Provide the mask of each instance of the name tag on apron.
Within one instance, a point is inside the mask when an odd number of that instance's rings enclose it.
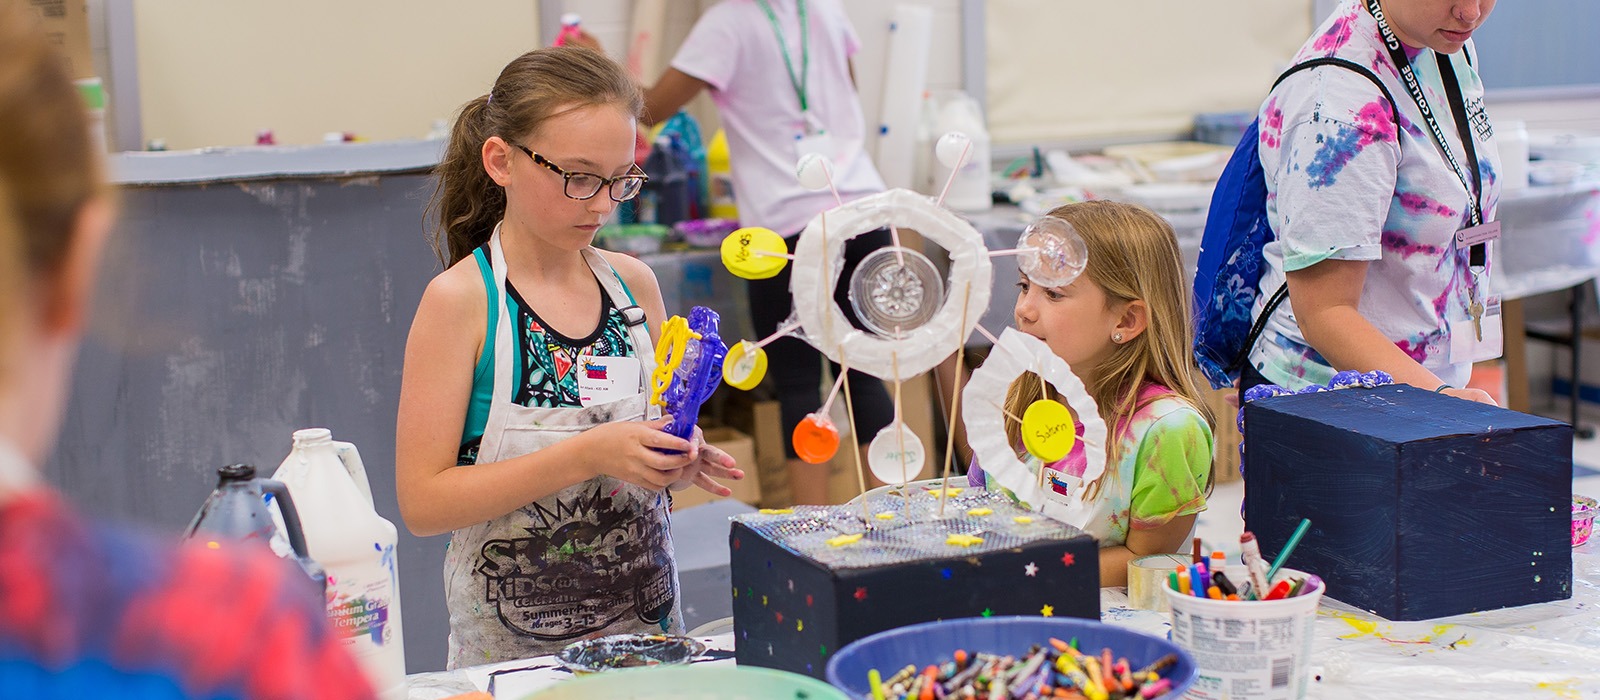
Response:
[[[585,357],[576,371],[580,402],[583,408],[634,397],[641,392],[641,363],[636,357]]]

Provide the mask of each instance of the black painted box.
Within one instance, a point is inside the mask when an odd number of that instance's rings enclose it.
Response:
[[[1004,496],[970,489],[948,502],[945,519],[937,519],[937,499],[922,493],[907,503],[897,496],[871,499],[867,510],[873,529],[864,530],[861,505],[804,506],[780,512],[767,511],[735,517],[730,535],[736,663],[780,669],[822,678],[829,657],[848,642],[885,630],[921,622],[989,615],[1044,615],[1099,619],[1098,542],[1079,530],[1015,506]],[[969,535],[984,540],[976,545],[951,544],[950,535]],[[846,543],[856,533],[862,538]]]
[[[1417,620],[1571,598],[1570,502],[1572,475],[1572,428],[1564,423],[1454,398],[1406,385],[1370,389],[1350,389],[1263,399],[1246,404],[1244,429],[1245,520],[1269,560],[1276,556],[1302,518],[1311,519],[1311,529],[1291,555],[1289,566],[1324,578],[1328,596],[1392,620]]]

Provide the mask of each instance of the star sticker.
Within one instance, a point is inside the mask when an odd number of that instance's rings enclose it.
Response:
[[[794,584],[792,580],[793,579],[791,579],[787,581],[788,586],[788,590],[792,593],[794,590]]]
[[[773,644],[769,642],[767,649],[769,656],[773,656],[774,654]]]
[[[990,608],[985,608],[980,614],[982,617],[987,618],[993,616],[993,612]]]
[[[768,597],[764,595],[763,597],[762,595],[762,603],[765,608],[768,604]]]
[[[1024,568],[1026,576],[1035,577],[1038,570],[1038,568],[1034,562],[1029,562]]]
[[[944,579],[948,580],[952,578],[953,574],[952,570],[948,568],[941,569],[941,575]]]
[[[864,601],[868,596],[866,588],[862,587],[858,587],[854,594],[854,598],[859,601]]]
[[[1075,557],[1072,553],[1068,552],[1062,556],[1061,560],[1065,566],[1071,567],[1075,562]]]
[[[732,545],[734,550],[740,549],[740,541],[738,538],[734,538]]]
[[[1047,604],[1042,607],[1041,611],[1041,615],[1045,617],[1053,617],[1053,606]]]
[[[810,594],[806,594],[806,605],[810,608],[813,604],[813,596]]]
[[[819,652],[821,656],[826,656],[828,652],[825,644],[819,646]]]
[[[803,631],[803,620],[798,619],[796,620],[797,626],[797,632]]]
[[[983,539],[974,535],[957,533],[949,535],[945,543],[954,546],[967,547],[974,546],[982,543]]]
[[[783,621],[783,615],[780,611],[776,611],[775,615],[777,623],[781,624]]]

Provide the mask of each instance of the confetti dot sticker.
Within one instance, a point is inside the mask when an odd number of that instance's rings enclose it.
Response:
[[[728,350],[723,362],[722,371],[724,382],[740,390],[751,390],[761,382],[767,370],[768,360],[764,349],[742,340]]]
[[[1064,459],[1070,452],[1076,439],[1072,415],[1065,405],[1053,400],[1041,400],[1033,403],[1026,410],[1022,418],[1022,433],[1024,445],[1028,452],[1048,464]]]
[[[767,279],[777,275],[787,263],[788,247],[782,237],[770,229],[759,227],[746,227],[734,231],[725,238],[721,246],[721,257],[723,263],[731,273],[744,279],[754,280]]]

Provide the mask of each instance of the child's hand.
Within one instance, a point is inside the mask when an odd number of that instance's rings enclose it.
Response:
[[[685,470],[679,480],[672,485],[673,490],[680,490],[692,484],[716,496],[723,497],[731,495],[731,489],[719,483],[716,479],[742,480],[745,475],[744,471],[737,468],[735,460],[724,451],[706,442],[700,428],[696,425],[693,442],[697,445],[694,454],[695,458]]]
[[[665,489],[683,475],[685,468],[695,461],[697,455],[694,444],[663,431],[668,418],[647,421],[614,422],[598,426],[582,434],[592,444],[592,454],[604,455],[598,459],[598,472],[654,491]],[[670,451],[678,454],[669,454],[661,451]]]

